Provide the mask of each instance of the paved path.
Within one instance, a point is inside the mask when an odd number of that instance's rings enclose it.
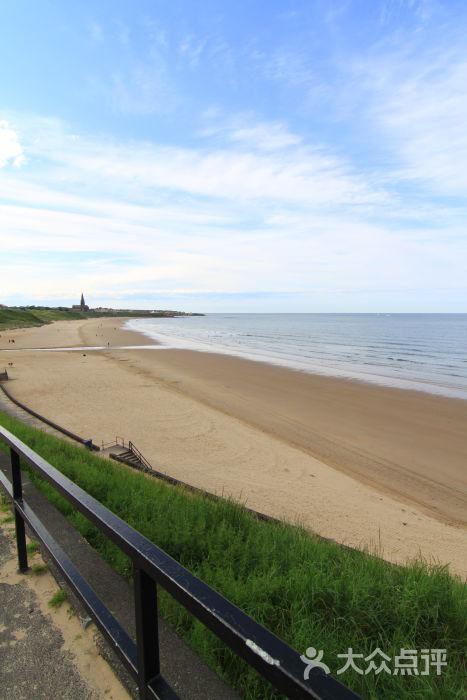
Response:
[[[106,605],[134,639],[134,606],[132,590],[125,579],[118,575],[80,535],[62,515],[24,478],[24,497],[53,536],[63,548]],[[180,697],[189,700],[238,700],[238,695],[220,680],[164,621],[160,620],[159,625],[161,664],[164,676]],[[95,697],[90,695],[67,695],[58,693],[58,688],[52,685],[47,695],[24,695],[25,700],[46,697],[50,700],[79,697],[84,699]],[[12,655],[12,676],[24,673],[31,657],[31,648],[21,660],[18,655]],[[105,644],[102,651],[120,677],[123,669]],[[11,481],[9,462],[4,453],[0,452],[0,467]],[[0,674],[0,700],[9,700],[14,697],[24,697],[15,693],[4,695]],[[3,624],[7,627],[5,634],[10,634],[12,621],[9,617]],[[61,661],[57,656],[53,665],[59,668]],[[46,685],[48,671],[44,671]],[[31,677],[35,677],[33,668]]]
[[[4,531],[0,529],[0,678],[0,699],[5,700],[15,698],[23,700],[97,700],[100,696],[80,674],[74,663],[72,654],[62,649],[63,639],[59,629],[54,625],[50,616],[42,613],[37,596],[34,591],[28,584],[27,577],[15,574],[16,563],[9,540]]]

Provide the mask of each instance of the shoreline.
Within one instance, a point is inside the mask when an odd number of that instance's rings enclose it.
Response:
[[[266,351],[252,348],[243,350],[222,345],[217,346],[204,341],[163,335],[161,340],[153,337],[151,333],[139,330],[135,326],[129,327],[133,322],[139,320],[129,318],[121,328],[152,341],[154,345],[169,350],[184,350],[238,358],[250,362],[256,362],[286,369],[290,371],[330,378],[403,390],[419,392],[436,396],[467,401],[467,387],[437,384],[430,380],[414,377],[403,377],[388,373],[376,373],[365,369],[363,365],[348,367],[342,365],[301,363]]]
[[[385,402],[392,404],[392,419],[405,399],[418,413],[423,406],[427,415],[438,418],[438,414],[444,410],[444,417],[447,422],[452,423],[456,402],[467,422],[467,401],[457,397],[448,397],[417,390],[382,385],[364,380],[318,374],[217,352],[177,348],[166,348],[161,344],[156,355],[163,359],[164,369],[175,370],[179,377],[183,377],[183,391],[194,398],[202,399],[212,407],[249,422],[294,446],[305,450],[315,457],[363,482],[393,495],[407,503],[415,503],[427,512],[443,521],[456,525],[467,525],[465,491],[456,509],[458,517],[420,499],[419,488],[425,489],[428,484],[416,483],[417,474],[405,474],[408,486],[412,485],[414,490],[412,497],[391,483],[400,470],[397,464],[391,461],[390,452],[394,452],[395,446],[392,442],[386,448],[387,457],[372,455],[362,450],[359,456],[355,451],[359,446],[354,443],[337,445],[331,436],[327,438],[324,430],[312,439],[308,439],[299,426],[290,427],[279,426],[279,419],[272,427],[270,415],[266,421],[259,419],[260,411],[255,415],[253,406],[240,405],[240,401],[226,401],[224,397],[215,396],[205,387],[209,381],[213,385],[235,376],[237,393],[239,376],[244,375],[249,385],[246,390],[244,381],[241,388],[248,403],[253,399],[250,393],[252,375],[256,375],[256,385],[264,391],[265,384],[274,385],[280,375],[282,379],[280,390],[284,389],[283,383],[293,384],[290,393],[312,391],[330,395],[329,402],[336,397],[346,402],[345,409],[346,417],[349,421],[357,399],[371,401],[371,407],[366,412],[366,418],[370,421],[376,404]],[[467,471],[467,437],[461,446],[462,452],[456,460],[456,469]],[[159,344],[142,333],[127,329],[122,324],[121,333],[145,337],[144,345]],[[378,473],[372,476],[363,462],[372,459]],[[444,481],[429,477],[436,489],[445,489]],[[385,479],[381,479],[384,467],[391,470]],[[462,431],[464,421],[458,422],[458,430]],[[463,478],[463,486],[467,488],[467,479]],[[362,427],[358,416],[356,427]],[[301,403],[299,408],[304,409],[306,404]],[[142,363],[145,358],[139,353]],[[440,494],[438,490],[436,495],[439,500]]]
[[[381,548],[384,558],[400,563],[420,553],[441,562],[453,561],[453,571],[466,575],[467,565],[461,547],[465,536],[465,465],[467,461],[467,440],[464,429],[467,419],[467,401],[354,381],[309,374],[227,355],[160,348],[156,351],[112,348],[117,345],[155,345],[148,336],[122,327],[126,318],[78,322],[68,321],[18,332],[15,343],[19,353],[8,353],[14,360],[9,387],[17,398],[70,429],[91,435],[97,444],[120,434],[134,441],[156,469],[211,492],[232,497],[261,512],[303,525],[319,534],[351,546]],[[42,353],[21,348],[105,345],[108,341],[111,347],[99,351]]]

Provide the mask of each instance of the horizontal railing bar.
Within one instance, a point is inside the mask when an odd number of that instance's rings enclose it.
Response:
[[[290,698],[312,698],[322,700],[329,698],[354,699],[359,697],[331,676],[319,673],[311,674],[309,681],[305,682],[303,676],[304,667],[298,652],[289,646],[191,573],[140,533],[135,530],[34,452],[11,433],[0,426],[0,436],[24,458],[27,462],[95,524],[132,559],[134,563],[161,585],[189,611],[199,619],[261,674]]]
[[[10,482],[0,468],[0,482],[5,490],[12,500],[13,500],[13,491],[11,482]]]
[[[32,509],[23,498],[23,502],[13,499],[12,485],[0,469],[0,482],[11,498],[15,507],[46,549],[63,577],[82,604],[123,662],[127,669],[133,677],[137,679],[137,652],[135,643],[100,599],[94,590],[81,575],[71,560],[42,523]]]
[[[147,686],[152,696],[156,700],[179,700],[179,697],[167,683],[162,676],[158,676],[158,677],[150,681]]]

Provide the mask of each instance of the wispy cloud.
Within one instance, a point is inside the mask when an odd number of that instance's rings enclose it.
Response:
[[[359,17],[351,0],[336,2],[331,9],[324,0],[310,8],[306,3],[280,15],[272,13],[267,23],[246,28],[235,12],[230,26],[222,16],[192,23],[115,13],[115,19],[88,28],[86,48],[96,62],[86,70],[93,78],[94,93],[103,109],[97,118],[68,125],[69,113],[60,120],[11,111],[0,115],[0,246],[10,262],[1,274],[1,301],[18,299],[18,278],[30,299],[70,299],[82,288],[96,301],[116,299],[192,298],[194,304],[242,303],[244,290],[255,303],[274,304],[280,296],[291,310],[330,310],[331,299],[345,309],[372,303],[386,309],[394,298],[402,310],[445,308],[465,308],[467,154],[467,67],[462,26],[456,27],[443,3],[418,0],[380,3]]]
[[[366,66],[363,70],[371,96],[370,112],[376,123],[384,133],[401,164],[400,177],[422,182],[441,193],[449,195],[465,195],[467,191],[467,171],[465,167],[467,160],[467,62],[464,51],[447,48],[441,53],[431,51],[418,58],[407,51],[384,56]]]
[[[174,109],[177,103],[177,91],[170,64],[171,58],[166,33],[158,23],[151,19],[147,18],[141,21],[134,41],[129,25],[116,19],[111,26],[106,26],[106,33],[99,22],[93,21],[89,26],[89,33],[95,45],[95,54],[96,65],[88,76],[88,83],[99,101],[104,100],[113,112],[139,116],[168,113]],[[109,55],[113,56],[112,60],[108,60]]]
[[[141,197],[165,191],[226,200],[270,200],[300,204],[307,206],[369,205],[387,201],[387,194],[354,171],[350,164],[319,146],[301,145],[283,152],[282,147],[298,140],[285,130],[279,130],[274,123],[269,130],[264,123],[232,131],[229,135],[231,146],[189,148],[171,147],[139,142],[120,144],[97,142],[84,138],[73,141],[68,137],[58,140],[51,152],[48,140],[31,143],[31,153],[61,170],[60,174],[63,181],[81,178],[84,182],[95,176],[101,183],[100,187],[138,189]],[[255,135],[259,138],[260,152],[249,148]]]
[[[111,74],[109,83],[105,86],[101,82],[98,89],[108,96],[115,110],[129,115],[145,115],[165,113],[169,112],[174,108],[175,94],[167,71],[164,60],[154,54],[149,61],[132,61],[125,71],[115,71]]]
[[[338,288],[352,294],[363,286],[422,289],[430,272],[440,275],[440,269],[449,269],[449,280],[461,278],[462,260],[458,253],[467,247],[457,226],[432,228],[430,236],[413,225],[401,229],[396,207],[403,219],[405,203],[393,198],[372,174],[356,173],[350,164],[319,146],[305,143],[282,125],[243,120],[241,139],[236,125],[225,129],[223,146],[204,143],[197,148],[171,148],[153,143],[103,141],[73,134],[59,121],[27,119],[21,127],[28,163],[21,171],[1,170],[0,245],[11,261],[2,278],[2,296],[17,300],[17,279],[34,299],[68,299],[82,287],[96,300],[120,299],[135,293],[150,300],[156,293],[193,295],[193,304],[225,294],[233,305],[240,289],[274,302],[273,289],[297,295],[300,305],[311,299],[323,299],[324,291]],[[261,136],[269,148],[255,149],[249,145]],[[31,263],[37,255],[46,256],[37,267]],[[445,244],[448,235],[456,245]]]
[[[200,131],[200,136],[210,138],[215,137],[230,145],[233,143],[250,150],[275,151],[298,145],[303,141],[302,137],[291,132],[283,122],[258,122],[250,115],[242,115],[226,120],[221,118],[220,113],[214,111],[211,116],[205,116],[211,123]]]
[[[0,168],[4,167],[10,164],[15,167],[19,167],[25,162],[25,158],[21,144],[17,133],[8,122],[4,120],[0,120]]]
[[[194,69],[199,65],[202,55],[206,48],[208,42],[207,38],[199,38],[192,34],[189,34],[184,37],[180,43],[179,48],[180,53],[184,59],[188,62],[189,66]]]
[[[0,249],[7,262],[0,270],[0,300],[72,300],[83,288],[94,303],[140,299],[157,306],[157,295],[178,299],[187,308],[241,308],[299,310],[412,310],[466,310],[467,212],[467,62],[465,50],[467,11],[460,0],[381,0],[364,3],[354,0],[273,3],[266,13],[260,3],[207,3],[116,3],[106,0],[98,11],[58,3],[32,4],[28,23],[16,2],[5,8],[8,31],[0,45],[0,65],[5,66],[0,103]]]

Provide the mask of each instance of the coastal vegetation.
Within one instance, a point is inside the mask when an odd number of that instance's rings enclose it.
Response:
[[[82,312],[69,309],[61,308],[33,307],[2,307],[0,310],[0,330],[28,327],[39,326],[60,320],[76,320],[82,318],[86,318],[87,314]]]
[[[66,601],[68,597],[67,592],[63,589],[59,589],[56,593],[55,592],[48,602],[48,606],[52,608],[57,609]]]
[[[0,305],[0,331],[10,329],[39,326],[62,320],[76,320],[89,318],[106,317],[166,317],[190,315],[200,315],[198,314],[187,314],[183,312],[176,311],[158,310],[153,311],[145,310],[96,310],[82,311],[78,308],[60,307],[42,307],[38,306],[8,307]]]
[[[449,574],[447,568],[418,561],[404,567],[392,565],[377,557],[324,540],[295,526],[258,520],[238,503],[212,500],[154,479],[27,426],[1,412],[0,423],[84,489],[194,573],[302,653],[311,646],[324,651],[323,659],[335,675],[345,662],[337,656],[353,649],[354,654],[363,654],[355,662],[365,667],[363,659],[378,649],[392,659],[404,650],[446,649],[447,663],[438,676],[434,668],[426,675],[404,675],[385,672],[362,674],[350,669],[338,676],[343,683],[367,698],[441,698],[460,699],[465,697],[466,588],[462,582]],[[165,593],[160,592],[161,613],[209,664],[246,698],[279,698],[262,679]],[[119,573],[130,579],[131,568],[127,558],[49,485],[31,471],[28,477]]]

